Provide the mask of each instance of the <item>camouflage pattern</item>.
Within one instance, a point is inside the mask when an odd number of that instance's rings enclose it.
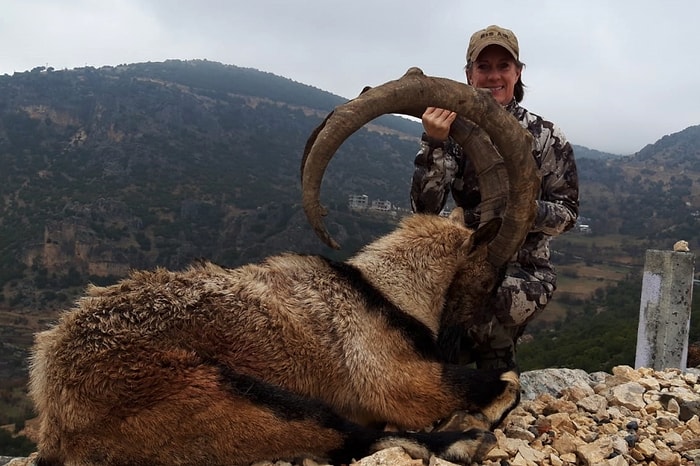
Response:
[[[494,319],[484,315],[485,324],[469,332],[476,346],[486,345],[493,347],[497,343],[491,337],[501,333],[503,342],[513,341],[531,319],[543,310],[556,288],[556,274],[550,259],[550,239],[574,227],[578,216],[579,206],[578,178],[573,149],[562,132],[556,125],[525,109],[514,100],[506,107],[534,137],[533,155],[542,176],[542,180],[535,221],[522,247],[507,266],[506,275],[492,303],[487,306],[493,313]],[[456,205],[464,208],[468,225],[473,228],[479,224],[479,205],[481,198],[474,168],[459,146],[450,138],[442,144],[437,144],[424,137],[416,157],[411,192],[412,209],[416,212],[439,213],[446,204],[448,193],[452,193]]]

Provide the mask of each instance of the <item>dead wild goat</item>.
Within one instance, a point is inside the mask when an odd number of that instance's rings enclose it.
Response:
[[[512,205],[522,201],[509,192],[506,205],[492,203],[493,214],[483,210],[484,223],[475,232],[466,228],[459,208],[448,218],[418,214],[405,218],[395,231],[366,246],[347,262],[339,263],[317,256],[285,254],[230,270],[205,261],[184,271],[137,271],[109,288],[92,286],[73,308],[63,313],[55,327],[37,334],[30,369],[30,391],[40,418],[39,465],[238,465],[257,461],[306,457],[341,464],[390,446],[403,446],[413,457],[427,459],[433,454],[457,463],[476,461],[496,443],[491,431],[519,401],[518,373],[506,370],[479,370],[448,363],[438,339],[447,326],[466,325],[469,311],[477,309],[497,285],[500,267],[522,242],[519,224],[529,221],[518,216]],[[361,121],[341,130],[335,121],[346,122],[339,107],[340,120],[329,117],[311,139],[302,162],[304,205],[313,227],[326,242],[333,244],[319,219],[318,190],[326,162],[337,148],[325,138],[324,131],[346,137]],[[458,431],[419,432],[456,412],[465,413]],[[373,111],[361,116],[367,122],[375,112],[389,113],[390,108],[375,108],[383,93],[380,87],[361,94]],[[484,96],[456,83],[445,95],[463,92],[475,106]],[[513,161],[500,155],[484,179],[496,172]],[[481,188],[492,195],[502,182],[485,181]],[[421,87],[426,77],[412,70],[403,79],[416,79]],[[401,429],[396,433],[382,429],[388,423]],[[434,104],[450,108],[446,96]],[[490,103],[482,113],[498,112]],[[511,185],[522,196],[522,184]],[[462,145],[478,144],[460,138]]]

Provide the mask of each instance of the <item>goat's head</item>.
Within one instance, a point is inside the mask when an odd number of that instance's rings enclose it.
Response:
[[[451,135],[464,149],[476,169],[482,195],[481,212],[482,224],[496,217],[502,217],[502,225],[498,234],[489,245],[489,262],[498,267],[506,263],[521,246],[534,220],[535,202],[539,187],[539,174],[531,154],[532,136],[504,109],[493,99],[489,93],[452,80],[426,76],[419,68],[411,68],[400,79],[372,88],[367,88],[356,98],[336,108],[314,131],[307,142],[301,166],[303,206],[308,219],[318,236],[329,246],[339,248],[328,232],[321,218],[328,212],[320,203],[320,188],[327,165],[338,148],[351,134],[376,117],[390,113],[420,117],[428,106],[444,108],[457,112],[459,117],[452,126]]]

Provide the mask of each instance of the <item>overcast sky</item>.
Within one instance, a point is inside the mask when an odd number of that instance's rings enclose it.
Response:
[[[495,23],[513,30],[520,40],[521,60],[527,64],[522,78],[527,86],[524,107],[560,125],[572,143],[612,153],[631,154],[667,135],[700,123],[700,0],[553,0],[549,1],[381,0],[0,0],[0,74],[10,74],[46,65],[58,69],[177,59],[204,59],[271,72],[348,98],[355,97],[365,85],[374,86],[400,77],[411,65],[421,67],[426,74],[464,81],[465,51],[471,32]]]

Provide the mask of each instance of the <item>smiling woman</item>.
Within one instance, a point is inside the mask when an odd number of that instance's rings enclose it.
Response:
[[[467,69],[467,74],[469,83],[476,87],[490,90],[495,100],[502,105],[506,105],[514,98],[515,94],[516,84],[520,81],[520,99],[516,98],[517,101],[522,100],[522,82],[520,78],[523,65],[518,62],[513,60],[512,56],[502,47],[495,45],[490,45],[483,50],[476,61]]]
[[[467,64],[465,68],[468,83],[478,88],[489,89],[496,100],[503,106],[507,105],[515,98],[516,102],[521,102],[524,96],[524,86],[522,82],[521,75],[524,64],[518,60],[519,50],[517,39],[511,31],[495,26],[491,26],[485,30],[475,33],[470,42],[467,54]]]
[[[515,343],[529,322],[545,308],[556,287],[556,275],[550,260],[549,244],[552,238],[572,228],[578,216],[578,176],[572,148],[557,126],[520,106],[525,93],[521,77],[524,66],[519,57],[520,52],[517,37],[508,29],[493,25],[472,34],[467,50],[465,71],[468,84],[488,90],[496,101],[515,117],[533,136],[532,152],[541,176],[540,196],[536,202],[537,212],[535,220],[524,243],[505,268],[503,281],[494,296],[482,308],[483,321],[472,327],[467,333],[452,336],[460,350],[461,362],[475,362],[480,367],[507,367],[515,363]],[[445,109],[428,107],[421,118],[425,130],[415,164],[411,195],[413,211],[439,213],[446,204],[447,193],[451,191],[457,205],[465,209],[467,226],[477,227],[481,220],[480,204],[482,196],[475,167],[461,146],[453,138],[456,113]]]

